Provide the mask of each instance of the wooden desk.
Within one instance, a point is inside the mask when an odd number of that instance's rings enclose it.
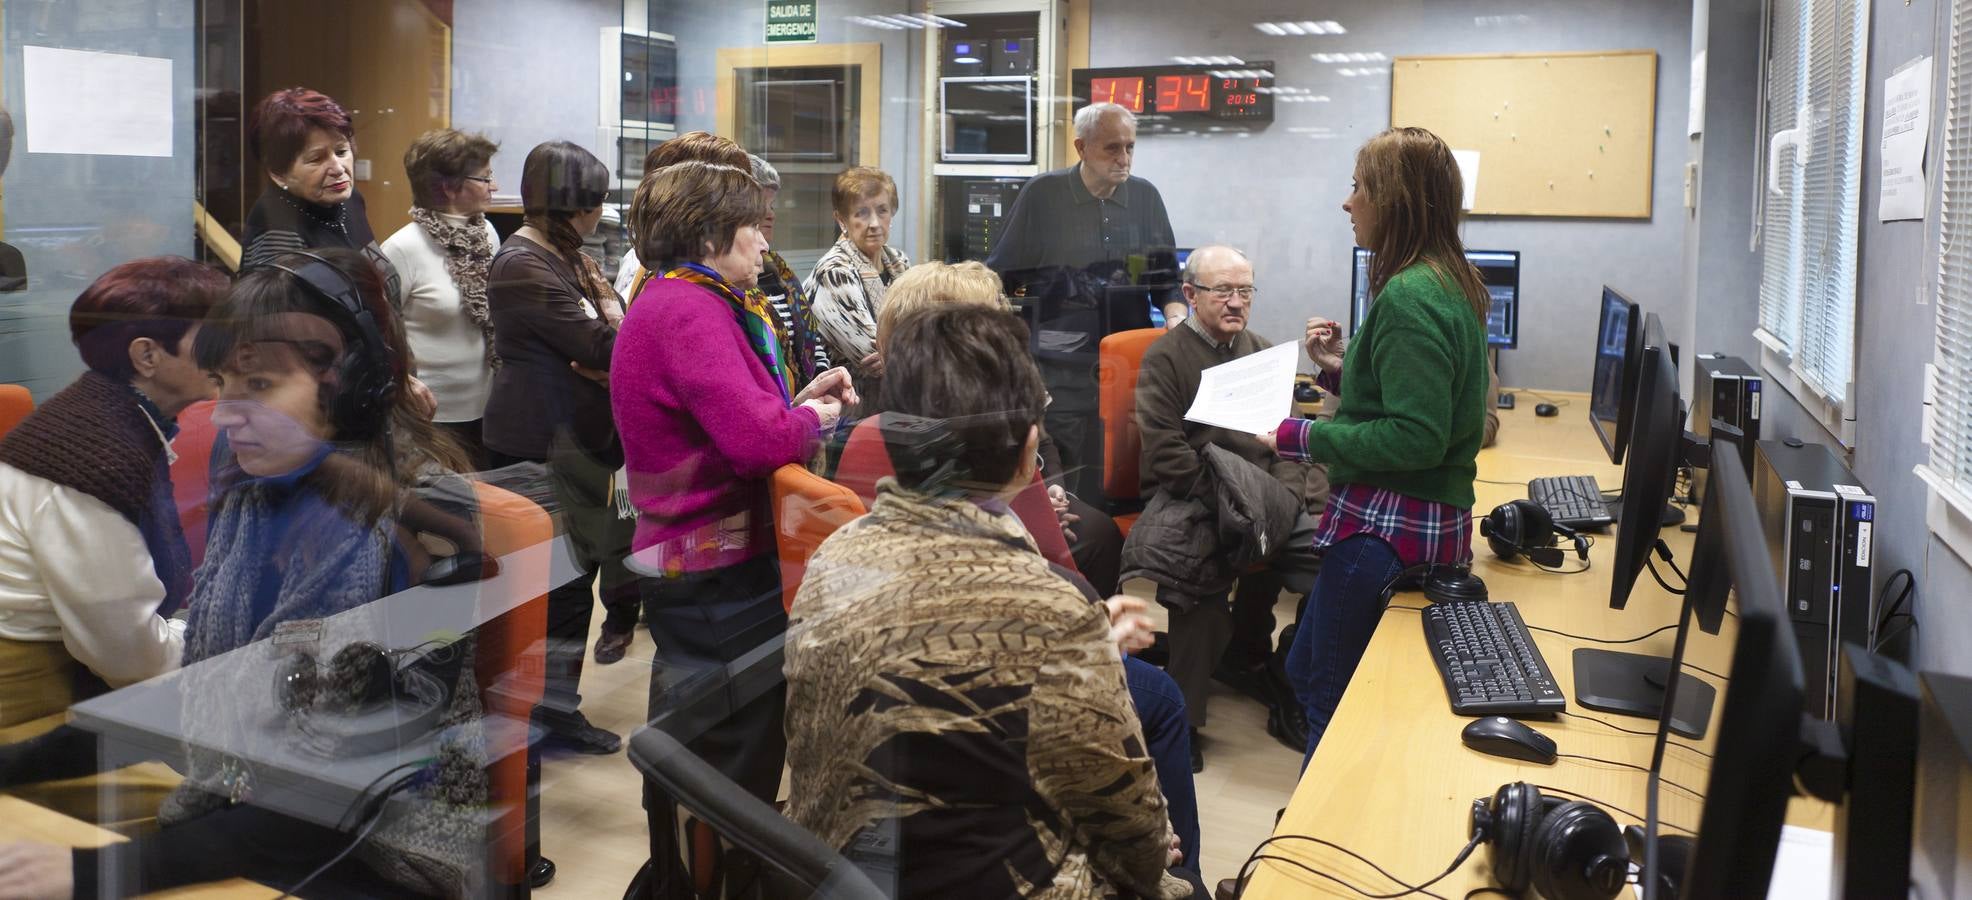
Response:
[[[1565,758],[1548,767],[1484,755],[1463,747],[1459,733],[1471,719],[1454,715],[1424,640],[1418,612],[1393,608],[1385,614],[1321,744],[1274,833],[1330,840],[1366,857],[1412,885],[1443,872],[1470,836],[1468,818],[1473,799],[1490,796],[1501,784],[1522,780],[1591,796],[1622,824],[1639,824],[1646,807],[1646,774],[1630,769]],[[1486,581],[1494,599],[1515,601],[1529,625],[1603,638],[1630,638],[1676,622],[1681,602],[1643,573],[1622,612],[1609,608],[1614,533],[1598,536],[1586,574],[1562,575],[1496,559],[1474,528],[1475,570]],[[1557,417],[1537,418],[1530,402],[1502,412],[1498,444],[1479,455],[1479,478],[1499,484],[1478,483],[1475,519],[1501,502],[1525,496],[1524,481],[1535,476],[1590,474],[1608,491],[1621,488],[1622,468],[1610,464],[1587,418],[1587,395],[1553,394],[1563,405]],[[1563,717],[1532,723],[1566,752],[1648,766],[1653,738],[1619,732],[1582,719]],[[1269,844],[1266,853],[1292,858],[1374,894],[1401,889],[1359,860],[1305,840]],[[1244,896],[1251,899],[1353,894],[1334,883],[1279,862],[1261,862]],[[1569,709],[1637,731],[1654,731],[1654,721],[1585,710],[1573,701],[1572,650],[1601,645],[1537,631],[1535,641],[1569,700]],[[1729,617],[1718,636],[1694,630],[1687,649],[1687,661],[1720,672],[1729,664],[1735,621]],[[1430,890],[1455,899],[1474,888],[1494,885],[1483,845],[1457,870]],[[1702,791],[1706,783],[1706,757],[1667,747],[1664,777]],[[1660,820],[1671,826],[1697,827],[1698,802],[1666,787],[1660,797]],[[1832,826],[1830,806],[1797,799],[1790,808],[1790,823],[1826,829]],[[1673,631],[1615,649],[1668,656],[1674,647]],[[1667,527],[1661,535],[1681,560],[1688,559],[1692,536]],[[1421,594],[1398,594],[1392,606],[1423,606]],[[1709,751],[1725,696],[1722,692],[1703,746]],[[1578,565],[1571,548],[1565,564]]]
[[[126,840],[121,835],[14,797],[0,795],[0,840],[33,842],[73,847],[94,848]],[[156,900],[265,900],[278,894],[277,890],[242,879],[232,879],[226,881],[186,887],[145,895]]]

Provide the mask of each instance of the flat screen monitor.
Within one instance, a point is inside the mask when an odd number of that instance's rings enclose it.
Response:
[[[1635,400],[1637,427],[1625,468],[1611,583],[1610,606],[1623,609],[1657,545],[1665,507],[1674,489],[1682,443],[1683,408],[1678,392],[1677,375],[1660,319],[1653,314],[1646,316],[1639,390]],[[1657,719],[1666,702],[1670,665],[1663,657],[1594,648],[1577,648],[1572,655],[1577,703],[1595,710]],[[1672,711],[1671,726],[1677,733],[1700,739],[1706,733],[1713,698],[1711,688],[1687,675],[1679,678],[1686,686]]]
[[[1709,766],[1701,752],[1674,739],[1669,715],[1659,719],[1649,777],[1643,865],[1647,873],[1660,873],[1669,841],[1691,842],[1677,897],[1698,900],[1767,896],[1796,769],[1805,677],[1779,583],[1767,553],[1759,511],[1742,466],[1715,458],[1706,494],[1673,662],[1684,671],[1693,623],[1703,627],[1706,606],[1721,618],[1730,597],[1737,616],[1730,661],[1716,689],[1724,695]],[[1667,689],[1669,703],[1682,706],[1682,692],[1697,676],[1686,674]],[[1646,898],[1666,897],[1656,877],[1642,878]]]
[[[1487,330],[1489,347],[1500,349],[1515,349],[1518,341],[1518,299],[1520,268],[1520,252],[1509,250],[1466,250],[1466,259],[1477,268],[1485,283],[1490,297]],[[1351,327],[1352,336],[1366,319],[1371,300],[1368,274],[1370,251],[1360,247],[1354,249],[1352,288]]]
[[[1034,108],[1033,79],[1027,76],[966,76],[941,78],[940,83],[943,134],[940,161],[947,162],[1031,163],[1034,159],[1033,130]]]
[[[1591,421],[1612,463],[1622,465],[1631,436],[1644,339],[1640,307],[1610,287],[1604,285],[1597,329],[1589,411]]]

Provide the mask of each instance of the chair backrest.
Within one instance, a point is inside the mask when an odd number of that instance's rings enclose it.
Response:
[[[209,471],[216,434],[212,421],[214,401],[201,401],[186,408],[178,417],[179,432],[172,442],[177,459],[170,467],[174,496],[193,565],[197,566],[203,559],[209,513]]]
[[[524,591],[528,599],[476,628],[475,672],[485,713],[527,722],[544,689],[548,575],[544,567],[538,574],[523,567],[504,566],[499,591]],[[512,746],[488,746],[489,805],[497,812],[488,827],[490,874],[497,883],[510,886],[527,884],[528,756],[524,731],[487,729],[487,739],[512,741]],[[475,481],[483,554],[500,558],[535,545],[555,540],[553,520],[538,506],[515,493]],[[486,602],[506,605],[507,597],[488,597]]]
[[[1113,500],[1135,500],[1140,498],[1139,473],[1140,469],[1141,439],[1134,415],[1135,403],[1134,393],[1142,360],[1148,349],[1165,331],[1159,327],[1124,331],[1105,336],[1099,344],[1099,411],[1104,436],[1103,487],[1105,496]]]
[[[875,502],[876,482],[895,473],[880,431],[880,415],[866,418],[857,424],[846,442],[836,473],[836,482],[854,491],[862,501],[866,509]],[[1009,506],[1034,539],[1039,550],[1049,561],[1078,572],[1069,546],[1061,531],[1059,521],[1047,497],[1045,484],[1037,472],[1031,484],[1015,496]]]
[[[812,833],[796,825],[683,746],[705,730],[784,682],[785,635],[777,635],[723,667],[705,670],[668,689],[668,709],[630,737],[627,755],[664,803],[678,805],[698,820],[698,827],[684,828],[685,846],[681,853],[678,830],[651,834],[652,858],[640,881],[689,884],[699,891],[715,890],[720,846],[706,846],[705,828],[726,845],[742,848],[791,884],[773,884],[764,896],[829,898],[833,900],[880,900],[885,897],[868,875]],[[658,818],[676,822],[675,814]]]
[[[35,405],[30,391],[25,386],[10,384],[0,385],[0,437],[2,437],[33,411]]]
[[[790,608],[805,571],[808,557],[836,529],[864,513],[865,507],[855,493],[846,487],[815,475],[798,464],[787,464],[776,470],[771,480],[770,491],[783,593],[784,608]]]

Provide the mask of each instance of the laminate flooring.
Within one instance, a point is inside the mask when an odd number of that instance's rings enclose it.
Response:
[[[542,853],[557,863],[558,877],[538,895],[550,898],[618,898],[649,852],[639,776],[622,752],[604,757],[551,752],[544,762],[541,780]],[[1266,709],[1262,704],[1215,683],[1210,724],[1203,730],[1206,770],[1195,777],[1201,826],[1202,867],[1207,887],[1234,875],[1253,849],[1272,832],[1276,810],[1285,806],[1295,786],[1301,755],[1265,734]],[[585,665],[582,683],[583,709],[594,724],[626,736],[645,721],[649,671],[653,648],[648,632],[641,627],[625,660],[610,666]],[[1275,607],[1278,624],[1292,622],[1297,598],[1284,593]],[[1140,581],[1124,586],[1127,593],[1148,597],[1150,585]],[[1164,611],[1152,602],[1151,615],[1163,627]],[[599,628],[602,617],[598,609],[594,627]]]

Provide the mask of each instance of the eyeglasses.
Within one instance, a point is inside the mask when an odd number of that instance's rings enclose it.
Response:
[[[1194,284],[1195,289],[1207,292],[1220,299],[1229,299],[1236,294],[1242,299],[1251,300],[1257,293],[1257,288],[1251,285],[1245,286],[1222,285],[1214,286],[1206,286]]]
[[[486,176],[464,176],[465,180],[477,182],[486,185],[491,186],[497,183],[494,177]]]

